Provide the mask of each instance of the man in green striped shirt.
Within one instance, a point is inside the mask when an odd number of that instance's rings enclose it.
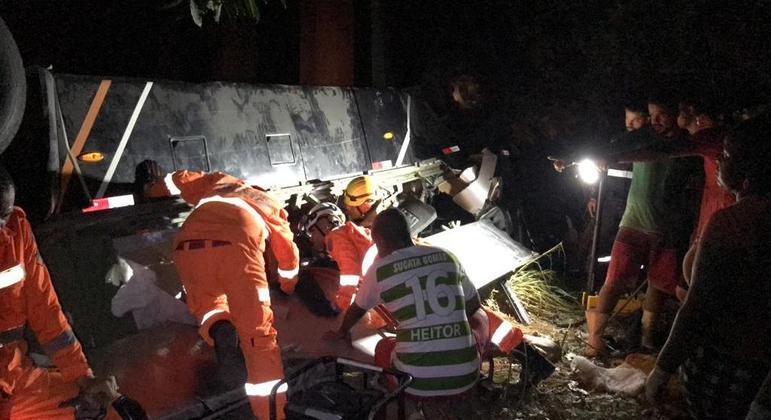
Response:
[[[412,375],[415,379],[406,392],[415,396],[426,397],[457,395],[473,387],[479,377],[480,357],[468,320],[480,307],[479,297],[455,257],[446,251],[435,247],[413,245],[404,216],[396,209],[389,209],[380,214],[374,222],[372,233],[380,257],[367,272],[354,302],[348,310],[339,331],[328,333],[327,338],[345,337],[352,326],[370,309],[382,303],[398,322],[396,341],[381,340],[376,351],[375,360],[380,366],[394,368]]]

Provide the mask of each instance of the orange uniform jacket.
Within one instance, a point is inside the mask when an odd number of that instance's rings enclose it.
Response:
[[[179,193],[184,200],[196,207],[185,222],[175,240],[175,260],[181,281],[188,284],[188,306],[201,324],[199,331],[208,344],[214,344],[208,332],[209,328],[220,319],[230,319],[236,328],[247,369],[247,381],[244,386],[255,416],[261,419],[269,418],[270,394],[275,384],[284,377],[280,350],[272,323],[273,319],[263,256],[266,242],[276,258],[281,289],[287,293],[293,291],[299,269],[299,257],[283,206],[265,192],[251,187],[241,180],[220,172],[210,173],[178,171],[165,178],[165,184],[170,193]],[[277,389],[276,409],[279,420],[283,419],[286,385]],[[196,257],[188,245],[202,242],[211,244],[211,250]],[[214,249],[216,240],[233,246]]]
[[[299,267],[299,252],[293,240],[293,235],[288,223],[286,210],[266,192],[248,186],[244,181],[221,172],[208,173],[187,171],[183,170],[167,175],[163,184],[156,183],[148,189],[155,194],[164,188],[169,195],[180,194],[185,201],[198,208],[186,223],[186,227],[176,239],[177,243],[187,240],[207,239],[229,241],[250,236],[249,229],[255,229],[255,225],[244,225],[240,223],[228,223],[235,207],[257,213],[256,222],[265,226],[269,245],[278,262],[279,273],[281,280],[290,280],[297,275]],[[206,202],[212,203],[204,207],[197,207]]]
[[[91,373],[82,349],[62,311],[50,279],[48,271],[39,255],[35,240],[24,212],[15,207],[6,225],[0,232],[0,335],[8,337],[16,331],[28,326],[34,333],[51,360],[60,371],[63,380],[69,382]],[[0,390],[7,394],[12,394],[18,380],[29,365],[25,355],[27,348],[26,342],[22,339],[11,341],[6,339],[0,350]]]
[[[362,273],[362,264],[366,253],[373,246],[370,230],[349,221],[328,233],[325,240],[327,252],[337,264],[340,272],[340,280],[337,299],[338,306],[343,310],[348,308],[353,295],[357,290]]]

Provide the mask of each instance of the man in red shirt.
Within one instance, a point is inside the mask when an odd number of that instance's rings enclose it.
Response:
[[[771,154],[771,143],[768,138],[771,128],[771,118],[766,114],[743,122],[727,137],[717,176],[721,184],[736,195],[738,202],[714,213],[703,232],[693,266],[691,287],[646,384],[646,395],[653,403],[662,400],[670,376],[680,371],[686,400],[693,419],[744,419],[754,397],[758,395],[753,412],[760,417],[768,397],[758,393],[769,391],[763,384],[771,367],[771,282],[767,279],[771,266],[771,255],[768,251],[771,240],[771,169],[768,164]]]
[[[716,122],[718,112],[715,106],[702,96],[680,102],[680,111],[677,122],[679,127],[686,130],[691,134],[692,140],[688,149],[676,154],[695,154],[703,157],[705,178],[697,226],[691,238],[691,246],[683,261],[684,281],[690,282],[694,254],[706,226],[712,216],[716,211],[735,203],[735,196],[722,188],[718,185],[717,174],[718,167],[717,162],[722,152],[724,135],[724,131]],[[678,297],[683,301],[687,284],[681,284],[678,290]]]

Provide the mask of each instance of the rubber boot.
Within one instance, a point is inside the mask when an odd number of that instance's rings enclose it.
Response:
[[[641,326],[641,346],[644,351],[652,353],[656,350],[655,338],[657,333],[657,328],[658,314],[650,311],[644,310],[642,315]]]
[[[606,345],[602,338],[602,334],[609,319],[609,314],[593,311],[586,311],[585,313],[587,324],[588,339],[587,340],[587,346],[584,352],[584,356],[588,358],[592,358],[602,354],[606,353]]]
[[[520,382],[523,386],[528,388],[536,386],[538,383],[552,375],[555,370],[555,366],[536,349],[532,346],[523,340],[512,352],[512,357],[520,363],[522,368],[520,376]]]
[[[227,390],[234,389],[246,383],[247,375],[244,357],[239,345],[239,339],[235,328],[232,323],[225,321],[218,321],[210,328],[209,335],[213,338],[215,351],[217,362],[217,370],[218,382]]]

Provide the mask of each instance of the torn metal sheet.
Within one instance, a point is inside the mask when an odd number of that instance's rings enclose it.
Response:
[[[407,126],[406,111],[407,95],[394,89],[386,89],[380,90],[356,88],[354,92],[355,97],[373,169],[385,169],[402,164],[409,164],[416,161],[406,140]],[[404,145],[407,144],[402,161],[398,162],[399,155]]]
[[[480,167],[478,175],[473,179],[463,179],[477,174],[469,175],[470,167],[462,172],[460,178],[465,182],[470,183],[467,187],[453,196],[453,201],[461,207],[468,211],[475,216],[481,211],[489,197],[491,181],[495,173],[495,169],[497,164],[497,156],[485,148],[482,153],[482,163]]]
[[[483,287],[504,275],[511,272],[537,254],[514,241],[503,231],[495,227],[491,222],[483,220],[444,231],[425,238],[424,241],[431,245],[448,250],[458,258],[469,278],[477,289]]]

